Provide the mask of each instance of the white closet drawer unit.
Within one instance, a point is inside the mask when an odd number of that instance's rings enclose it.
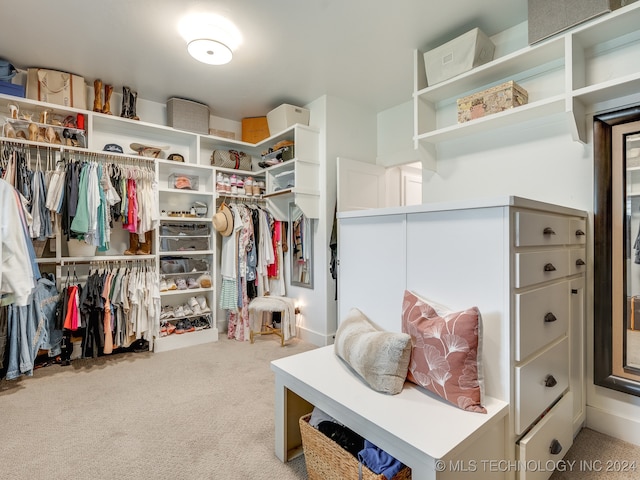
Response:
[[[583,245],[586,244],[586,219],[572,219],[570,222],[570,232],[569,239],[571,244],[579,244]]]
[[[577,274],[581,274],[586,272],[586,250],[583,248],[574,248],[570,250],[569,256],[570,258],[569,262],[570,274],[572,275]]]
[[[568,338],[564,337],[561,341],[555,344],[521,366],[515,367],[515,421],[516,433],[520,434],[534,422],[539,415],[560,396],[569,386],[569,345]]]
[[[518,456],[519,464],[525,467],[532,461],[531,468],[522,468],[519,474],[519,480],[545,480],[552,475],[554,465],[563,458],[571,446],[573,441],[572,428],[572,396],[569,392],[543,417],[539,423],[518,442]]]
[[[519,211],[515,213],[516,219],[516,232],[515,245],[519,247],[526,246],[532,246],[561,245],[569,243],[570,221],[565,217],[549,214],[545,214]]]
[[[562,278],[569,274],[569,254],[567,249],[557,249],[523,253],[517,253],[515,262],[516,270],[515,288],[520,288],[535,284]]]
[[[515,336],[516,340],[514,356],[516,361],[521,361],[544,346],[566,334],[569,320],[570,300],[570,286],[568,280],[521,294],[516,294],[516,311]]]

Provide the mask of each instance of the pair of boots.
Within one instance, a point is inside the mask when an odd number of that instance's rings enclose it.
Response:
[[[123,93],[122,104],[121,117],[135,120],[139,120],[139,118],[136,114],[136,108],[137,92],[131,90],[131,88],[123,85]]]
[[[124,252],[125,255],[150,255],[152,252],[152,245],[153,231],[145,232],[145,242],[139,242],[139,237],[137,233],[129,233],[130,245],[129,249]]]
[[[113,90],[113,86],[106,84],[104,86],[104,103],[102,103],[102,81],[98,79],[94,81],[94,102],[93,111],[107,114],[111,115],[110,101]]]

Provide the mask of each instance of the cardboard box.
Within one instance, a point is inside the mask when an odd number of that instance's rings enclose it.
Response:
[[[458,123],[463,123],[525,104],[528,102],[528,93],[520,86],[513,81],[510,81],[470,95],[457,100],[458,112]]]
[[[529,44],[535,43],[600,15],[610,12],[627,4],[633,3],[632,1],[618,0],[528,0],[528,36]]]
[[[86,99],[87,95],[85,82],[83,77],[69,73],[52,70],[33,68],[29,68],[27,74],[26,98],[54,104],[86,110]]]
[[[269,137],[270,135],[270,130],[268,124],[267,117],[263,116],[261,117],[250,117],[242,119],[242,141],[249,143],[257,143]]]
[[[205,134],[209,134],[209,123],[210,111],[207,105],[197,102],[185,99],[173,97],[169,99],[166,104],[167,110],[167,124],[171,127],[182,130],[190,131],[196,133]]]
[[[463,73],[492,60],[495,49],[493,42],[478,27],[424,54],[425,70],[429,86],[436,84]]]
[[[296,124],[309,125],[310,112],[308,109],[287,104],[283,104],[267,113],[267,118],[270,132],[275,135]]]

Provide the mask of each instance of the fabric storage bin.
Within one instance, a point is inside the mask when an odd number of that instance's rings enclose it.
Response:
[[[169,99],[166,104],[167,112],[167,122],[168,126],[178,129],[203,134],[209,134],[209,127],[210,111],[208,105],[193,101],[175,97]]]
[[[429,86],[439,83],[493,60],[495,46],[488,36],[478,28],[476,28],[436,48],[424,53],[425,72]]]
[[[529,44],[533,44],[602,14],[610,12],[632,2],[621,0],[528,0],[528,38]]]
[[[71,257],[92,257],[96,255],[97,246],[88,244],[86,242],[76,239],[71,238],[67,241],[68,251],[68,255]]]
[[[287,104],[283,104],[267,113],[268,128],[272,135],[279,133],[296,124],[309,125],[310,112],[308,109]]]
[[[528,101],[528,92],[512,80],[485,90],[464,97],[457,100],[458,114],[458,123],[462,123],[526,104]]]
[[[178,252],[185,251],[205,251],[210,249],[210,237],[208,236],[174,236],[176,237],[164,236],[160,236],[160,245],[161,251],[174,251]]]
[[[306,465],[309,480],[357,480],[361,478],[365,480],[385,480],[384,475],[374,473],[365,466],[362,466],[362,477],[358,477],[360,465],[357,458],[321,432],[309,424],[311,413],[300,418],[299,422]],[[406,466],[390,480],[404,480],[411,479],[411,470]]]
[[[206,259],[169,256],[165,256],[161,258],[160,263],[161,270],[163,274],[177,274],[191,272],[205,272],[210,270],[210,266]]]
[[[205,224],[189,223],[179,224],[181,223],[162,223],[160,227],[160,236],[208,236],[210,233],[209,225]]]

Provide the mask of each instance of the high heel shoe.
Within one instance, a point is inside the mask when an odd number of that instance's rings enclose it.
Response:
[[[3,126],[3,136],[4,136],[8,138],[16,138],[16,133],[13,127],[10,123],[6,122]]]
[[[55,132],[53,128],[51,127],[47,127],[45,134],[45,141],[48,143],[55,143]]]
[[[28,127],[28,128],[29,133],[28,140],[33,141],[37,141],[38,139],[38,126],[34,123],[30,123]]]

